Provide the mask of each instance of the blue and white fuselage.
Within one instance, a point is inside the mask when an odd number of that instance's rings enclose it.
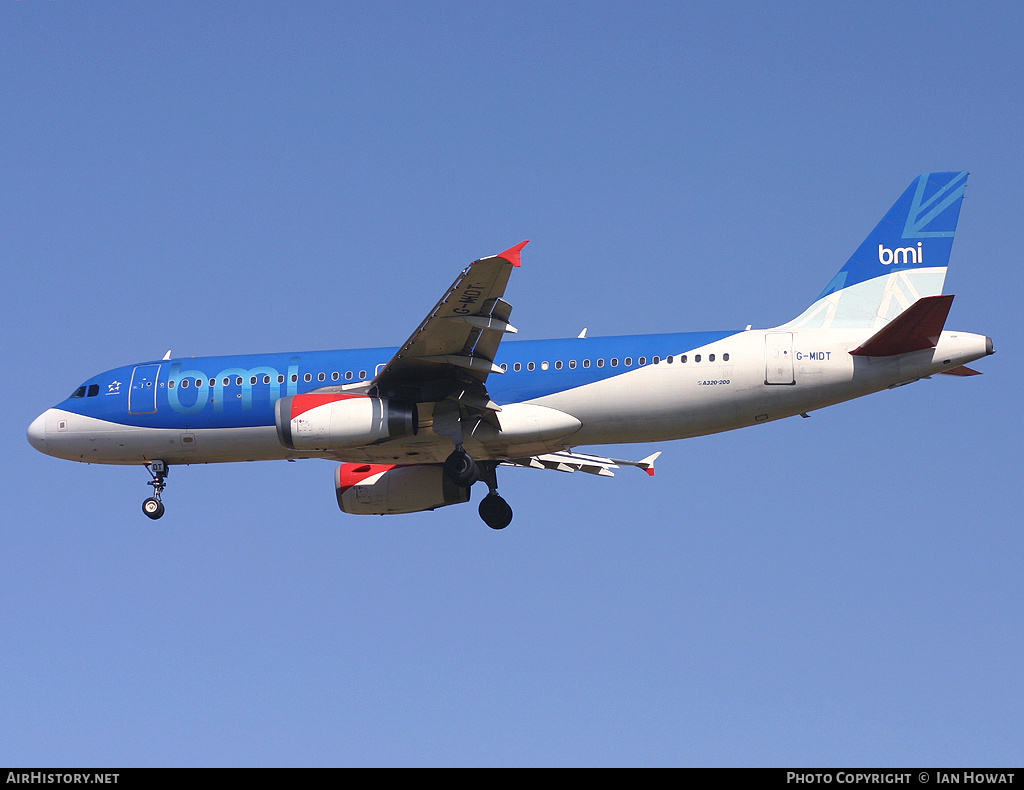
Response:
[[[350,512],[408,512],[464,501],[439,470],[451,476],[453,447],[485,466],[476,479],[485,479],[495,496],[494,464],[510,462],[565,470],[615,467],[611,460],[572,454],[580,446],[672,440],[724,431],[788,417],[940,373],[973,374],[962,365],[993,352],[988,337],[943,329],[951,298],[941,293],[967,174],[935,172],[916,179],[816,301],[800,317],[776,328],[534,341],[508,341],[510,307],[501,297],[523,245],[469,266],[403,347],[157,360],[113,369],[85,381],[69,398],[40,415],[28,429],[30,443],[51,456],[90,463],[167,465],[319,457],[345,462],[337,480],[339,504]]]
[[[944,331],[937,347],[906,358],[859,359],[849,353],[863,337],[851,332],[809,330],[795,334],[761,330],[731,331],[516,342],[504,342],[495,362],[509,371],[488,380],[489,393],[498,405],[529,404],[557,410],[579,421],[579,428],[553,441],[523,441],[512,458],[576,446],[673,440],[723,431],[795,415],[958,367],[987,354],[987,337]],[[87,380],[74,395],[38,417],[29,431],[33,445],[49,455],[89,463],[142,464],[158,458],[176,464],[282,459],[314,456],[373,463],[441,461],[451,452],[451,442],[436,434],[332,452],[300,452],[283,447],[276,434],[274,406],[280,397],[309,392],[331,384],[362,383],[395,354],[396,348],[160,360],[116,368]],[[782,335],[792,356],[792,385],[766,384],[766,336]],[[475,457],[492,457],[486,446],[476,447]]]

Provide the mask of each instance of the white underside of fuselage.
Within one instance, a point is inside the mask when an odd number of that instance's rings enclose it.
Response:
[[[464,448],[476,459],[521,458],[580,446],[674,440],[724,431],[800,414],[957,367],[985,355],[987,338],[972,334],[944,331],[936,348],[882,359],[849,354],[864,338],[864,331],[831,329],[790,331],[782,326],[777,330],[748,330],[686,353],[689,361],[652,364],[576,388],[536,398],[528,403],[541,409],[518,409],[519,417],[541,415],[539,432],[532,436],[522,429],[504,435],[487,424],[464,426]],[[159,459],[171,465],[308,458],[315,457],[354,462],[414,464],[443,462],[454,446],[451,437],[434,432],[428,408],[416,436],[330,452],[298,452],[281,445],[275,425],[184,430],[134,427],[53,408],[41,415],[28,430],[31,443],[46,454],[80,462],[111,464],[144,464]],[[504,416],[510,423],[518,410],[508,405]],[[543,420],[544,412],[564,419]],[[775,358],[766,353],[766,346],[775,349]]]

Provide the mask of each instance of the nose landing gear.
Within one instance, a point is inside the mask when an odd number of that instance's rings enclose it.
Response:
[[[166,478],[169,473],[168,465],[160,460],[154,460],[147,467],[153,479],[147,482],[153,487],[153,496],[144,500],[142,507],[144,514],[151,519],[158,519],[165,513],[165,508],[161,500],[161,494],[166,485]]]

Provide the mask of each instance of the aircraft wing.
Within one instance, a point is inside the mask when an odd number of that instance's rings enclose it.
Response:
[[[604,457],[569,451],[563,451],[526,458],[512,459],[500,462],[504,465],[541,469],[548,469],[572,473],[578,471],[601,476],[614,477],[613,469],[623,466],[633,466],[641,469],[649,475],[654,476],[654,463],[661,453],[657,452],[639,461],[631,461]]]
[[[529,242],[525,241],[500,254],[475,261],[461,273],[445,294],[407,341],[369,384],[367,392],[372,395],[414,402],[451,400],[490,419],[500,408],[490,400],[485,386],[489,374],[503,372],[493,361],[502,337],[517,330],[508,323],[512,306],[502,298],[513,267],[519,267],[521,250]]]

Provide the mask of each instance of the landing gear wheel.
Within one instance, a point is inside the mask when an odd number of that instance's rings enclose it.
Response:
[[[491,493],[484,497],[479,506],[478,511],[484,522],[492,529],[501,530],[508,526],[513,517],[513,511],[506,501],[499,494]]]
[[[142,506],[144,514],[154,520],[158,519],[165,513],[165,508],[162,502],[158,499],[154,497],[150,497],[144,501]]]
[[[169,472],[168,466],[164,460],[155,459],[146,465],[152,478],[148,483],[153,489],[153,496],[146,499],[143,503],[142,508],[145,515],[151,519],[157,520],[164,514],[165,509],[160,496],[166,485],[166,478]]]
[[[480,472],[476,463],[460,445],[452,453],[446,460],[444,464],[444,472],[453,482],[462,487],[470,487],[480,479]]]

